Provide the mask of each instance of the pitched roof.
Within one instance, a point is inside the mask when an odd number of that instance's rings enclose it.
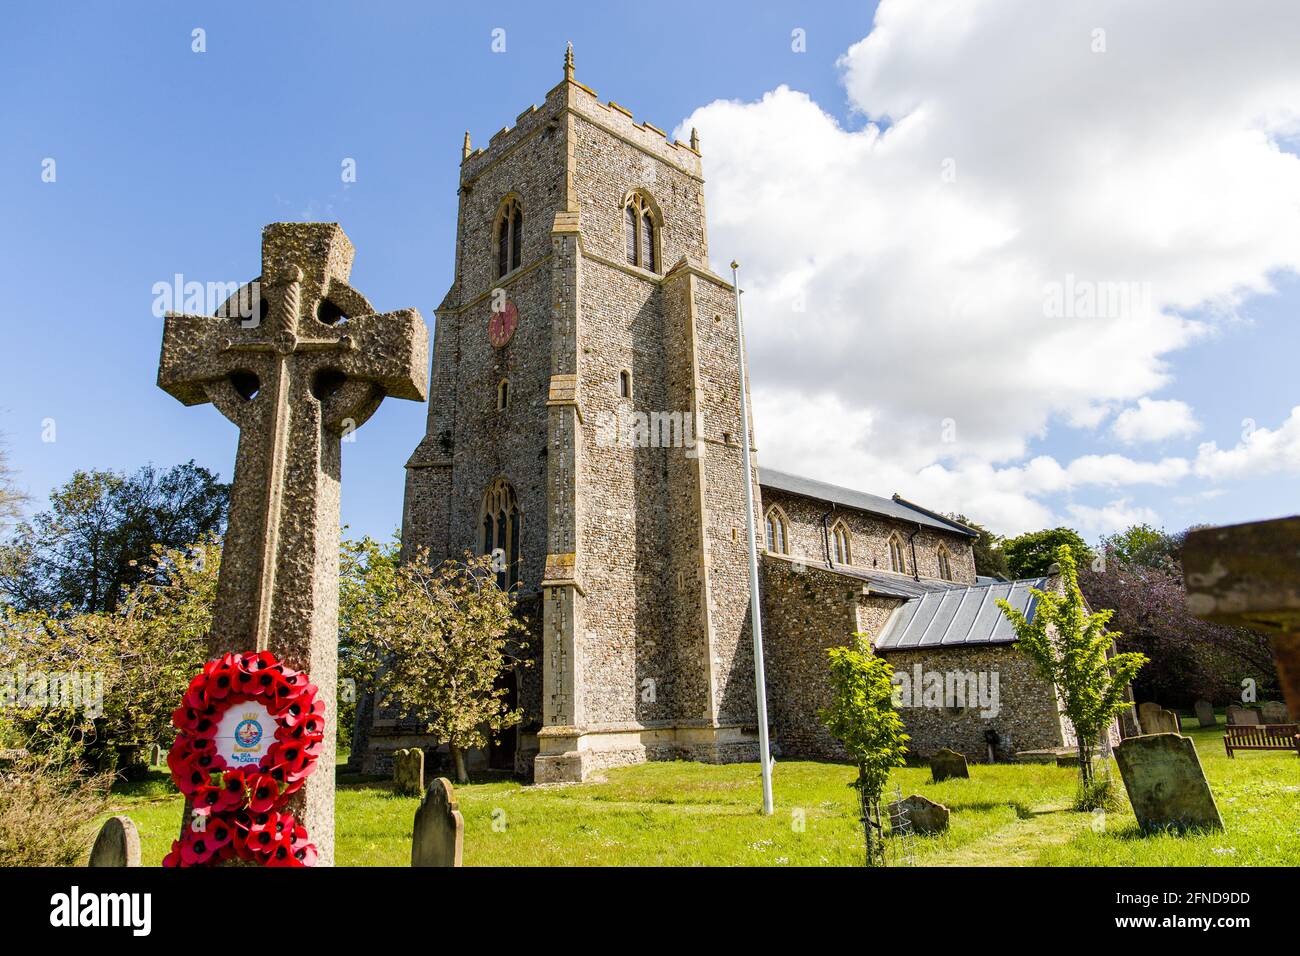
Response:
[[[1032,621],[1038,602],[1029,589],[1045,590],[1049,578],[1044,577],[988,585],[968,586],[928,592],[908,600],[893,611],[875,643],[876,651],[1013,643],[1017,638],[1013,629],[995,601],[1005,599]]]
[[[767,468],[759,467],[760,486],[865,511],[913,524],[917,524],[970,537],[978,537],[978,533],[967,527],[898,497],[887,498]]]

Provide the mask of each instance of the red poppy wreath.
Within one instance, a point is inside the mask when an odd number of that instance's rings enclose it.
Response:
[[[304,826],[283,810],[288,796],[301,788],[316,766],[324,734],[324,703],[304,673],[287,668],[269,651],[228,654],[209,662],[192,681],[172,719],[178,733],[167,760],[176,786],[192,801],[194,820],[164,859],[163,866],[208,866],[234,859],[267,866],[314,866],[318,854]]]

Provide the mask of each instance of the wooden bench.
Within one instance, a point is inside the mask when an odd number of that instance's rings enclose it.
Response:
[[[1293,724],[1233,725],[1227,726],[1224,741],[1227,756],[1233,758],[1235,750],[1266,751],[1294,751],[1300,754],[1300,725]]]

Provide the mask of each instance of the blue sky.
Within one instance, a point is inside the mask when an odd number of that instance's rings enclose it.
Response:
[[[690,117],[702,130],[713,258],[769,263],[762,241],[783,244],[788,257],[828,270],[825,250],[804,252],[772,219],[756,230],[732,200],[747,174],[816,191],[819,182],[782,165],[782,138],[826,134],[828,147],[884,151],[896,130],[869,123],[930,92],[943,105],[937,72],[897,61],[899,44],[836,62],[872,31],[873,3],[671,3],[558,8],[533,4],[333,3],[297,4],[9,5],[0,46],[5,138],[0,150],[0,275],[8,294],[0,426],[18,482],[38,504],[77,467],[125,469],[194,460],[230,476],[236,432],[212,407],[184,408],[155,387],[161,323],[151,312],[153,285],[178,273],[202,281],[243,281],[258,274],[260,227],[273,220],[339,220],[358,249],[351,282],[382,310],[417,306],[428,321],[450,282],[461,137],[467,128],[477,146],[559,81],[565,41],[574,42],[579,79],[669,131]],[[801,442],[819,440],[814,429],[760,416],[758,442],[772,465],[803,458],[816,476],[963,511],[1006,529],[1071,518],[1071,503],[1099,510],[1112,501],[1173,527],[1294,512],[1297,474],[1274,461],[1259,477],[1080,483],[1010,494],[972,478],[981,469],[1019,468],[1039,454],[1065,464],[1082,456],[1119,454],[1134,462],[1176,456],[1192,462],[1204,440],[1228,450],[1240,441],[1243,418],[1276,432],[1296,402],[1295,252],[1280,233],[1253,244],[1263,250],[1193,296],[1223,294],[1263,272],[1275,277],[1276,293],[1236,296],[1227,319],[1216,314],[1191,341],[1146,345],[1146,365],[1122,387],[1008,394],[1007,403],[1040,409],[999,431],[982,419],[960,460],[902,437],[911,419],[878,397],[846,390],[841,398],[847,447],[897,429],[875,459],[801,455]],[[343,520],[357,533],[386,534],[400,522],[404,462],[423,432],[424,406],[390,399],[344,450]],[[758,411],[793,391],[814,398],[815,384],[783,379],[773,357],[783,341],[774,303],[787,286],[774,265],[751,275],[752,342]],[[1146,395],[1189,404],[1200,430],[1133,449],[1106,431],[1114,416]],[[881,337],[882,323],[909,324],[910,318],[875,295],[824,336],[838,352],[867,355],[849,377],[881,376],[865,346]],[[877,238],[862,260],[884,261],[906,210],[870,223]],[[1008,109],[981,124],[1031,136],[1033,118]],[[878,189],[869,167],[844,171],[850,193]],[[909,371],[911,380],[948,377],[942,354]],[[1064,423],[1081,408],[1105,406],[1107,416],[1087,428]],[[751,134],[773,152],[739,156],[735,145]],[[873,76],[880,105],[854,86],[857,69]],[[916,42],[945,25],[919,24],[905,33]],[[340,181],[345,158],[356,160],[357,182]],[[191,51],[193,29],[205,30],[206,53]],[[42,182],[42,162],[56,160],[56,182]],[[793,29],[806,31],[806,53],[792,50]],[[505,53],[491,50],[497,28],[505,30]],[[1284,124],[1268,134],[1290,148]],[[1168,279],[1161,265],[1148,265],[1157,284]],[[796,407],[808,420],[816,403]]]

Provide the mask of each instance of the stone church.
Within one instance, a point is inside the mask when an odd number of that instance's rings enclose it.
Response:
[[[403,546],[427,548],[434,559],[472,552],[498,554],[500,584],[514,589],[531,624],[533,666],[505,676],[508,697],[524,709],[525,720],[476,758],[479,765],[529,774],[538,782],[576,781],[609,767],[656,759],[757,760],[758,745],[749,605],[735,298],[731,283],[710,268],[699,139],[682,143],[576,80],[569,50],[562,81],[479,149],[463,145],[453,283],[437,311],[426,432],[406,465]],[[1069,743],[1054,693],[1011,648],[1012,633],[993,602],[1001,596],[1033,612],[1028,583],[976,579],[971,529],[897,496],[886,498],[756,467],[769,716],[774,752],[784,756],[836,756],[836,747],[815,718],[827,695],[827,649],[864,632],[918,687],[915,706],[902,709],[918,755],[948,745],[979,759]],[[368,772],[384,771],[399,746],[437,747],[418,726],[362,701],[353,758]],[[967,699],[918,692],[930,672],[956,672]]]

